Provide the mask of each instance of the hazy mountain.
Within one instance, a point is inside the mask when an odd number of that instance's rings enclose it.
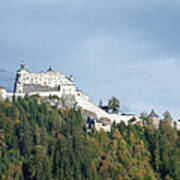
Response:
[[[4,69],[0,69],[0,86],[6,87],[5,88],[9,91],[13,91],[13,87],[14,81],[15,76],[14,73]]]

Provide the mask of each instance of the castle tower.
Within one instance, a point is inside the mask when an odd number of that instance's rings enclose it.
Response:
[[[156,128],[159,126],[160,120],[159,116],[155,113],[154,109],[152,109],[150,114],[149,114],[148,118],[152,119],[152,122]]]
[[[25,63],[23,61],[20,66],[20,70],[19,68],[18,73],[27,73],[28,71],[25,66]]]
[[[20,69],[17,71],[15,84],[14,87],[14,92],[22,93],[23,92],[23,88],[22,79],[24,75],[28,73],[28,71],[25,66],[25,64],[23,61],[20,66]]]
[[[47,72],[53,72],[53,70],[51,66],[50,65]]]

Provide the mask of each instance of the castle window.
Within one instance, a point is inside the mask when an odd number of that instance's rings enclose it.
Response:
[[[58,89],[60,92],[61,90],[61,86],[59,84]]]

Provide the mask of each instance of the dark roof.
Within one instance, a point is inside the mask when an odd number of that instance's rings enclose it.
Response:
[[[99,108],[105,109],[109,109],[109,107],[107,106],[102,106]]]
[[[153,117],[151,118],[155,117],[159,117],[155,112],[153,109],[152,110],[148,117]]]
[[[122,113],[122,116],[136,116],[136,114],[130,114]]]
[[[49,66],[48,72],[53,72],[53,70],[51,66]]]
[[[20,72],[22,70],[28,71],[25,66],[25,63],[23,61],[20,66],[20,69],[17,71]]]

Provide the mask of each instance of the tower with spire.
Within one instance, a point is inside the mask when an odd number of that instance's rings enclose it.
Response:
[[[17,92],[22,93],[23,91],[23,87],[21,79],[24,79],[22,78],[26,75],[24,74],[28,74],[28,69],[27,71],[26,66],[23,60],[22,63],[21,62],[20,67],[17,72],[16,77],[15,83],[14,86],[14,92]]]
[[[158,127],[160,122],[160,119],[159,114],[158,116],[154,109],[152,109],[148,117],[148,118],[152,120],[153,125],[157,128]]]

